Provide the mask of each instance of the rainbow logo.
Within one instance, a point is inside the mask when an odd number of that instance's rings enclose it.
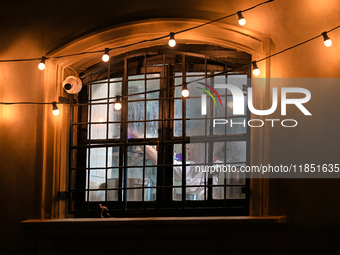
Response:
[[[207,96],[206,94],[202,94],[201,99],[201,113],[202,115],[206,115],[207,113]],[[219,95],[213,87],[207,84],[200,82],[196,82],[198,83],[205,86],[211,90],[217,97],[222,107],[222,102],[220,97]],[[206,89],[200,87],[196,87],[206,92],[212,99],[214,102],[215,106],[217,106],[217,103],[212,93]]]

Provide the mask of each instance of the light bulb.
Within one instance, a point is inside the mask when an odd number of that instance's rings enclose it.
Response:
[[[105,51],[102,57],[102,59],[104,62],[108,62],[110,58],[109,55],[109,50],[110,52],[109,48],[105,48]]]
[[[183,85],[181,93],[183,97],[188,97],[189,95],[189,91],[187,87],[187,83],[185,83],[187,82],[183,83]]]
[[[188,97],[189,95],[189,90],[188,89],[184,89],[184,91],[183,89],[181,93],[183,97]]]
[[[116,101],[114,105],[115,110],[121,110],[122,106],[121,101],[121,96],[117,95],[116,97]]]
[[[53,114],[56,116],[59,115],[60,112],[59,109],[55,109],[57,110],[53,110]]]
[[[115,103],[114,106],[115,110],[121,110],[122,106],[123,105],[119,102]]]
[[[330,38],[328,37],[327,32],[323,32],[322,34],[324,39],[324,44],[326,47],[330,47],[332,44],[332,42]]]
[[[42,57],[41,61],[38,65],[38,69],[40,70],[44,70],[45,68],[45,63],[46,57]]]
[[[59,113],[59,110],[57,106],[57,104],[54,100],[54,102],[52,102],[53,109],[53,113],[55,116],[59,115],[60,111]]]
[[[260,74],[260,71],[256,63],[256,61],[254,61],[252,62],[253,68],[253,73],[256,77],[257,76]]]
[[[170,34],[170,38],[168,43],[170,47],[174,47],[176,44],[175,37],[174,39],[174,34],[172,31]]]
[[[238,13],[237,11],[238,19],[238,23],[243,26],[244,25],[246,24],[246,20],[243,16],[240,10]]]

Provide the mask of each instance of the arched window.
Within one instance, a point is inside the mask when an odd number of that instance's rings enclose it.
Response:
[[[125,215],[249,215],[248,179],[244,173],[232,172],[249,162],[249,129],[247,125],[248,114],[233,116],[233,98],[228,89],[212,89],[217,84],[231,84],[237,86],[246,97],[246,87],[250,86],[249,82],[251,54],[225,48],[206,45],[178,45],[175,50],[165,46],[148,48],[112,57],[108,63],[99,63],[90,67],[80,75],[84,86],[77,98],[78,102],[72,106],[72,128],[70,152],[70,212],[80,216],[98,215],[99,204],[106,204],[112,215],[120,216]],[[187,84],[189,91],[189,97],[185,98],[181,95],[183,84]],[[223,124],[213,125],[216,119],[223,120]],[[120,102],[122,107],[116,107]]]

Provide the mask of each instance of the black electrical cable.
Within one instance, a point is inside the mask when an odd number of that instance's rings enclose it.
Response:
[[[125,45],[109,48],[109,50],[119,49],[133,46],[147,42],[151,42],[167,38],[169,37],[169,34],[162,36],[151,39],[147,39]],[[208,22],[207,22],[203,24],[199,25],[186,29],[179,31],[173,33],[177,34],[185,32],[202,27],[206,25],[211,24],[218,21],[237,15],[237,12]],[[83,55],[89,54],[102,53],[106,51],[104,50],[99,50],[95,51],[91,51],[76,53],[70,54],[51,57],[46,57],[46,59],[58,59],[68,57]],[[2,62],[15,62],[32,61],[41,60],[41,56],[40,58],[17,59],[0,60],[0,64]],[[270,2],[273,2],[275,0],[270,0],[258,4],[242,11],[242,12],[246,12],[255,8],[261,5],[266,4]]]

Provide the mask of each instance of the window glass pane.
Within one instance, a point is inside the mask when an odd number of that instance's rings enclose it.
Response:
[[[144,138],[144,123],[142,122],[134,122],[132,123],[128,123],[128,129],[129,135],[128,133],[128,138]]]
[[[240,88],[241,90],[243,84],[247,84],[247,75],[241,74],[237,74],[233,75],[228,75],[227,80],[228,84],[231,84],[236,86]],[[228,93],[230,93],[229,91]]]
[[[175,88],[175,97],[181,98],[182,97],[181,94],[182,88],[183,87],[179,86]],[[177,85],[181,85],[182,83],[182,77],[177,77],[175,79],[175,86]],[[176,73],[176,76],[178,75],[181,76],[181,73]]]
[[[105,201],[105,191],[89,191],[89,201]]]
[[[204,186],[207,181],[208,176],[205,172],[196,170],[200,167],[192,164],[205,164],[207,158],[205,153],[206,147],[205,143],[191,143],[186,145],[186,153],[185,151],[187,167],[186,168],[186,186],[195,186],[186,188],[186,200],[204,200],[207,196],[207,189],[205,190]],[[174,147],[174,154],[173,179],[173,186],[182,186],[182,162],[183,158],[182,153],[182,148],[181,144],[175,144]],[[182,187],[173,188],[173,200],[182,200]]]
[[[238,171],[234,173],[227,173],[226,176],[226,184],[228,185],[226,188],[226,198],[229,199],[245,199],[245,193],[242,193],[242,186],[232,186],[235,185],[246,185],[246,173],[242,173]],[[241,165],[235,165],[238,169],[239,171],[240,166]]]
[[[117,201],[118,199],[118,194],[119,190],[108,190],[107,193],[107,200],[110,201]],[[107,183],[107,188],[110,189],[114,188],[118,188],[118,184],[119,180],[118,178],[108,178]]]
[[[91,87],[91,100],[98,99],[104,99],[104,101],[106,100],[108,93],[108,86],[107,82],[103,82],[103,83],[96,84],[92,84]]]
[[[152,91],[161,89],[160,88],[160,79],[159,81],[160,74],[147,74],[147,79],[151,79],[149,80],[147,80],[147,91]],[[152,93],[147,93],[147,99],[159,98],[159,92],[154,92]],[[156,78],[158,79],[155,79]]]
[[[147,101],[146,104],[146,119],[149,120],[154,120],[159,119],[159,102],[158,100],[154,100],[152,101]]]
[[[195,98],[193,99],[186,99],[186,118],[199,118],[203,117],[201,114],[201,98]]]
[[[89,189],[105,189],[105,170],[101,170],[103,169],[99,170],[87,170],[86,173],[86,188],[88,188],[87,185],[90,184]],[[104,201],[105,199],[105,192],[103,191],[89,191],[89,201]],[[88,181],[88,177],[90,177],[90,178],[89,182]],[[89,175],[87,174],[90,173]],[[104,187],[103,185],[104,183]]]
[[[118,124],[111,124],[107,125],[109,126],[109,131],[108,138],[111,139],[116,139],[120,138],[120,134],[121,128],[120,123],[116,123]]]
[[[122,82],[120,81],[116,82],[112,81],[115,79],[111,79],[110,86],[110,98],[115,97],[118,95],[121,96],[122,94]],[[114,99],[110,99],[110,102],[116,101]],[[121,80],[121,78],[117,78],[120,80]]]
[[[91,118],[90,122],[106,122],[107,120],[107,106],[108,105],[105,104],[91,105]]]
[[[95,169],[97,170],[90,170],[90,189],[98,189],[100,185],[100,184],[105,183],[105,170],[101,169],[99,170]]]
[[[149,138],[157,138],[158,136],[158,121],[154,121],[150,122],[147,122],[146,125],[146,137]]]
[[[144,159],[142,147],[141,149],[140,146],[129,146],[128,148],[127,146],[128,155],[128,159],[127,166],[142,166],[143,164]]]
[[[104,124],[92,124],[91,127],[91,139],[106,139],[106,133],[107,127],[106,123]]]
[[[86,167],[89,168],[95,168],[106,167],[106,148],[91,148],[87,150],[90,154],[90,158],[89,160],[87,156],[87,161]],[[90,162],[87,162],[89,161],[90,159]]]
[[[121,112],[122,112],[121,110],[117,110],[114,108],[114,104],[110,104],[109,107],[109,121],[112,122],[121,121]]]
[[[129,76],[128,87],[128,95],[132,95],[138,93],[145,92],[145,88],[144,75],[132,75],[134,76]],[[134,100],[143,99],[145,98],[145,94],[139,94],[141,95],[129,96],[129,100]],[[142,79],[140,80],[135,80],[137,79]]]
[[[186,135],[189,136],[204,136],[205,134],[205,120],[203,119],[199,120],[186,120]]]
[[[242,141],[238,142],[227,142],[227,162],[246,162],[246,143],[245,141]]]
[[[182,117],[182,99],[175,99],[174,102],[174,118],[178,118],[181,119]]]
[[[129,102],[128,105],[128,121],[135,120],[144,120],[144,101],[140,101],[138,102]]]
[[[174,160],[173,165],[174,163],[173,170],[173,186],[180,186],[177,188],[173,188],[173,194],[172,196],[174,201],[177,201],[182,200],[182,188],[180,187],[182,184],[182,158],[183,160],[182,144],[174,144],[173,146],[174,156]],[[189,163],[189,161],[186,162]]]
[[[108,159],[107,166],[110,167],[115,167],[119,166],[119,147],[108,147]],[[110,179],[112,175],[113,177],[113,172],[110,172],[109,170],[109,177]]]
[[[247,125],[246,117],[242,117],[238,118],[232,118],[228,119],[228,123],[229,122],[226,126],[227,126],[227,134],[241,134],[246,133]]]
[[[216,104],[213,103],[210,97],[209,96],[209,100],[207,100],[209,103],[213,104],[214,113],[214,117],[220,118],[222,117],[226,117],[225,110],[225,97],[223,96],[221,97],[220,97],[222,102],[222,106],[220,103],[218,99],[219,98],[215,98],[216,102]]]
[[[218,75],[220,76],[215,76],[214,79],[214,85],[219,84],[227,84],[227,80],[225,75]],[[216,92],[221,96],[226,95],[226,89],[220,88],[215,88]]]
[[[182,130],[183,132],[182,127],[182,122],[181,120],[179,121],[174,121],[174,135],[175,137],[179,137],[182,136]]]

